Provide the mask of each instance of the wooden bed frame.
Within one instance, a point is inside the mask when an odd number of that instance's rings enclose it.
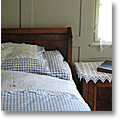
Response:
[[[10,42],[17,43],[21,43],[34,44],[45,47],[46,50],[59,50],[64,57],[67,62],[68,62],[71,68],[72,64],[72,34],[71,27],[67,27],[69,28],[11,28],[1,29],[1,43]]]

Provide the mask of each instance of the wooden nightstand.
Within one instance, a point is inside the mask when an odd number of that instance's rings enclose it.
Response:
[[[83,97],[86,102],[87,102],[90,107],[92,111],[112,111],[112,74],[103,73],[99,72],[97,72],[97,67],[103,62],[85,62],[87,63],[80,62],[76,62],[75,64],[74,62],[74,67],[73,74],[75,82],[80,93]]]

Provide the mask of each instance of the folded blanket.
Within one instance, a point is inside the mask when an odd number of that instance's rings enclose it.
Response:
[[[43,89],[41,90],[54,91],[74,94],[78,97],[80,97],[80,95],[76,88],[76,85],[72,82],[68,81],[64,81],[61,79],[60,79],[53,77],[43,75],[39,75],[35,74],[27,73],[15,71],[11,71],[1,70],[1,90],[12,92],[14,92],[18,90],[35,91],[33,92]]]

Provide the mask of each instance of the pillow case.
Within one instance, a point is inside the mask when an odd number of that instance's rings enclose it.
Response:
[[[47,60],[48,64],[51,74],[53,77],[57,77],[65,80],[70,80],[70,75],[68,71],[67,70],[64,65],[63,60],[64,59],[60,52],[57,50],[53,51],[46,51],[43,53],[45,57]]]
[[[42,56],[40,59],[24,58],[19,58],[5,59],[6,60],[2,61],[1,68],[3,70],[20,71],[30,73],[45,75],[47,75],[51,76],[51,74],[46,60],[42,59],[41,60]]]
[[[12,43],[4,43],[2,44],[1,45],[1,57],[2,61],[1,65],[1,69],[5,70],[20,71],[29,73],[42,74],[46,75],[50,75],[50,70],[49,70],[47,61],[44,57],[42,53],[42,52],[46,51],[43,49],[45,48],[40,46],[27,44],[23,43],[22,44]],[[38,53],[39,57],[37,55]]]
[[[44,47],[41,46],[37,46],[37,55],[38,57],[42,55],[41,54],[45,51]]]
[[[9,59],[14,58],[31,58],[38,59],[37,52],[37,45],[32,45],[21,43],[23,44],[11,43],[4,43],[2,44],[1,45],[1,60]]]

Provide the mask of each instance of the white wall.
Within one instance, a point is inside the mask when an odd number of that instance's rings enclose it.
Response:
[[[90,47],[88,46],[91,42],[93,39],[93,28],[94,8],[94,0],[82,0],[81,15],[81,27],[80,24],[80,5],[81,1],[79,0],[21,0],[21,27],[24,28],[59,28],[72,27],[73,35],[73,58],[72,56],[73,62],[78,60],[78,47],[80,47],[80,60],[83,61],[101,61],[107,59],[112,59],[112,47],[111,47],[107,49],[102,52],[100,52],[99,47]],[[1,27],[4,28],[19,28],[20,20],[20,0],[1,0]],[[81,36],[79,36],[80,28],[81,30]]]
[[[1,27],[4,28],[18,28],[19,26],[20,20],[19,22],[20,18],[20,10],[19,12],[20,9],[19,0],[1,0]]]

